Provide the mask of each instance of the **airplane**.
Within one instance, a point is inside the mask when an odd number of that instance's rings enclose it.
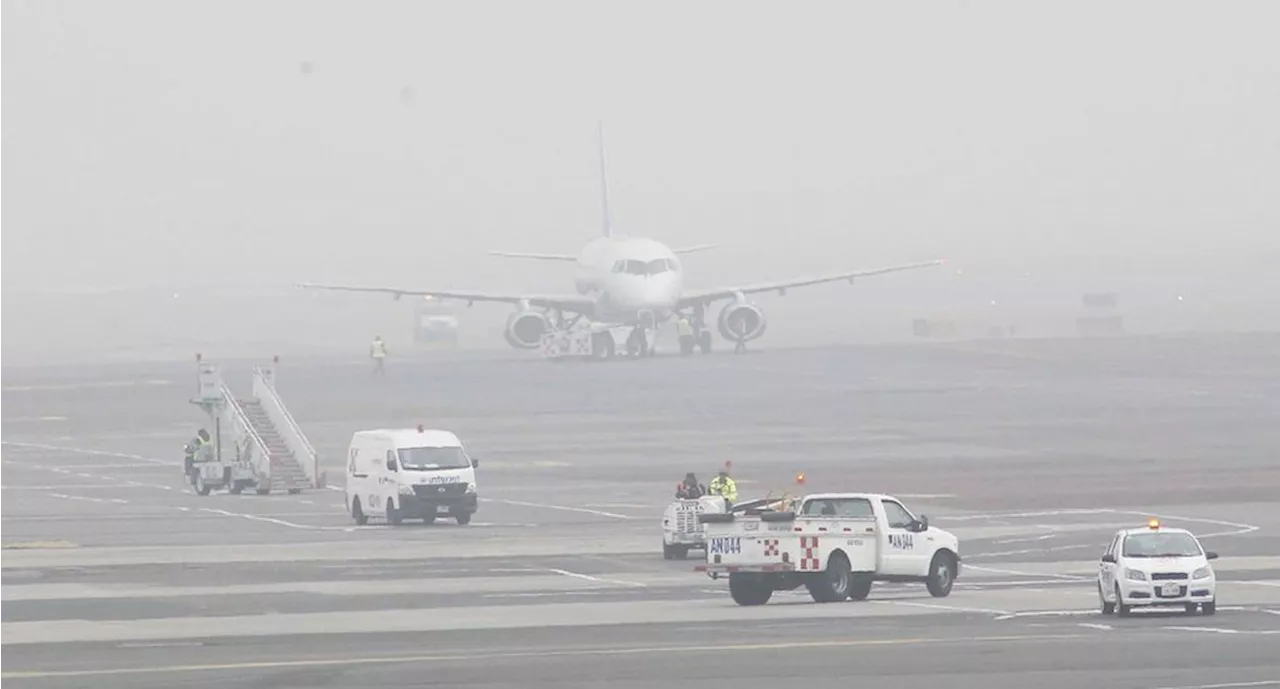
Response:
[[[714,302],[729,300],[716,317],[717,331],[727,340],[735,343],[735,352],[745,351],[745,343],[761,337],[768,325],[762,309],[747,297],[773,291],[783,295],[793,288],[860,278],[941,265],[941,260],[715,288],[688,290],[684,288],[684,268],[679,256],[710,249],[717,245],[705,244],[673,249],[654,239],[614,234],[610,220],[606,161],[601,127],[600,156],[603,234],[587,243],[577,255],[499,251],[489,252],[495,256],[576,264],[575,293],[506,293],[459,289],[432,289],[297,283],[300,288],[325,290],[386,293],[397,299],[407,295],[476,302],[510,303],[516,308],[506,321],[504,336],[509,345],[517,349],[538,349],[544,332],[570,327],[583,317],[594,323],[650,330],[676,316],[688,317],[694,328],[696,341],[703,354],[711,351],[711,333],[706,328],[706,312]]]

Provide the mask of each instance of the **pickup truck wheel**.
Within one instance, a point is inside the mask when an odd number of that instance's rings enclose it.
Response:
[[[353,497],[351,505],[351,515],[355,523],[362,526],[368,524],[368,516],[363,512],[359,497]]]
[[[402,522],[402,517],[399,512],[395,507],[392,501],[389,498],[386,502],[386,519],[389,524],[394,525],[398,525]]]
[[[873,581],[872,577],[867,575],[854,575],[851,583],[849,596],[850,600],[857,601],[865,600],[868,597],[872,587]]]
[[[926,584],[930,594],[935,597],[947,597],[951,591],[953,585],[956,570],[954,557],[945,551],[936,554],[932,560]]]
[[[769,601],[773,593],[773,589],[770,581],[761,575],[753,573],[730,573],[729,582],[730,593],[734,601],[741,606],[756,606],[765,604]]]
[[[819,603],[838,602],[848,599],[850,592],[850,587],[852,576],[850,564],[843,553],[835,553],[830,557],[825,572],[810,574],[805,583],[814,601]]]

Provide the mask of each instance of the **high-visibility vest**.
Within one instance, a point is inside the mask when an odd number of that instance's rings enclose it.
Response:
[[[678,334],[680,337],[691,336],[693,335],[692,325],[686,320],[682,320],[678,322]]]
[[[710,490],[712,494],[719,495],[732,501],[736,501],[737,495],[736,484],[730,477],[717,477],[711,481]]]
[[[386,355],[385,344],[381,341],[374,341],[372,345],[372,356],[375,358],[384,358]]]

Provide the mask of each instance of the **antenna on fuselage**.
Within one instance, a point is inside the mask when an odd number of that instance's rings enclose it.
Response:
[[[613,237],[611,225],[608,195],[607,168],[605,152],[603,120],[598,121],[598,140],[601,184],[603,235],[605,237]]]

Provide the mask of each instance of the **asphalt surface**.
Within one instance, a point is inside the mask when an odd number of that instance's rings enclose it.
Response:
[[[397,363],[379,380],[359,361],[284,361],[277,384],[326,464],[330,487],[292,495],[193,496],[180,481],[181,445],[204,420],[186,400],[194,389],[194,364],[3,370],[3,679],[15,687],[326,687],[330,686],[645,687],[708,679],[749,688],[854,677],[884,687],[1161,687],[1280,686],[1280,425],[1280,337],[1261,336],[1000,342],[801,350],[581,364],[554,364],[517,355],[476,359],[454,354]],[[878,585],[867,602],[819,605],[800,594],[780,594],[766,607],[739,608],[724,586],[660,556],[660,515],[676,482],[690,469],[706,480],[729,459],[743,496],[797,489],[792,478],[804,471],[807,489],[890,492],[960,537],[965,569],[951,596],[936,600],[914,585]],[[356,429],[420,424],[456,430],[480,460],[481,510],[470,525],[354,526],[344,512],[341,488],[346,442]],[[1211,616],[1143,612],[1127,619],[1100,616],[1092,575],[1110,533],[1153,516],[1194,530],[1219,554],[1219,612]],[[226,362],[230,383],[247,393],[249,362]]]

